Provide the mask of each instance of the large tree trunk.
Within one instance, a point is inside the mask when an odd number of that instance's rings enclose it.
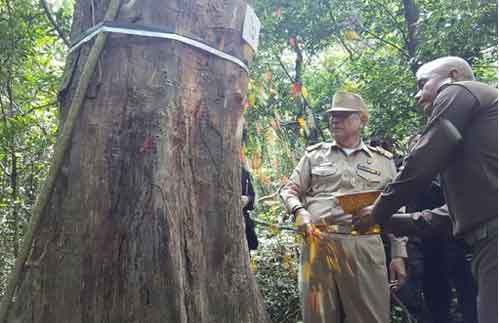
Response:
[[[237,65],[188,46],[172,41],[130,36],[114,35],[109,37],[94,76],[49,204],[44,213],[33,244],[33,250],[8,317],[8,322],[67,323],[114,322],[167,322],[176,323],[229,322],[265,322],[265,313],[253,274],[249,270],[249,261],[239,201],[241,188],[239,158],[242,107],[247,85],[247,73]],[[246,5],[243,0],[142,0],[125,2],[122,6],[117,20],[153,26],[173,27],[178,33],[193,35],[242,59],[250,60],[252,55],[240,37]],[[72,38],[101,20],[109,1],[80,1],[76,3]],[[61,95],[63,120],[82,67],[87,58],[90,44],[70,56],[67,63],[65,88]]]

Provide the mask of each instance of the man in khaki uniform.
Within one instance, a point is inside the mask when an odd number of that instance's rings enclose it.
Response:
[[[352,228],[352,215],[344,213],[335,196],[340,194],[368,190],[380,190],[396,176],[396,169],[390,153],[380,148],[365,145],[360,138],[362,129],[366,125],[368,117],[367,107],[360,96],[345,92],[338,92],[333,99],[330,117],[330,130],[336,142],[330,143],[320,143],[307,148],[306,152],[296,167],[289,181],[280,191],[280,196],[288,210],[294,217],[299,229],[306,234],[308,243],[304,243],[301,258],[300,285],[304,323],[386,323],[390,321],[390,297],[383,244],[379,235],[354,236],[349,234]],[[404,261],[401,257],[406,257],[405,240],[392,238],[392,263],[389,269],[396,279],[404,280],[405,275]],[[314,243],[310,243],[318,233],[309,232],[312,226],[307,224],[320,224],[321,231]]]

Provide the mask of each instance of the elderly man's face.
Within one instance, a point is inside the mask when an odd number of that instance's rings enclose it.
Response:
[[[419,72],[418,70],[417,77],[417,81],[418,91],[415,97],[418,103],[426,114],[430,115],[433,109],[433,103],[437,95],[437,91],[443,83],[448,77],[440,74],[435,71],[429,71]]]
[[[364,124],[361,118],[360,113],[354,112],[340,111],[342,112],[334,112],[330,113],[329,120],[330,131],[334,138],[338,141],[342,141],[359,135]]]

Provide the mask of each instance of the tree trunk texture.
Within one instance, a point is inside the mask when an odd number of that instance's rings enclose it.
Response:
[[[9,312],[8,322],[64,323],[123,322],[220,323],[267,322],[262,300],[250,268],[240,205],[241,192],[239,156],[242,130],[242,105],[246,94],[248,75],[237,65],[175,41],[110,34],[96,70],[49,204],[45,209],[26,268]],[[240,37],[246,6],[243,0],[131,0],[122,4],[117,21],[160,27],[169,27],[184,35],[192,35],[245,61],[250,61],[253,54]],[[62,123],[80,73],[91,46],[91,42],[68,57],[64,84],[60,97]],[[75,6],[72,39],[101,20],[108,4],[107,0],[78,1]]]
[[[406,46],[410,59],[410,64],[411,70],[415,75],[419,66],[416,58],[416,54],[418,44],[417,35],[417,23],[419,15],[418,8],[413,0],[401,0],[404,8],[404,14],[407,27],[407,33]]]

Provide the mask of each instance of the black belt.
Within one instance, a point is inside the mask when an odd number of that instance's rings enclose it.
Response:
[[[477,228],[468,233],[464,234],[463,238],[469,246],[473,247],[477,242],[490,238],[497,237],[498,233],[498,223],[497,218],[492,220],[485,223],[480,224]]]

